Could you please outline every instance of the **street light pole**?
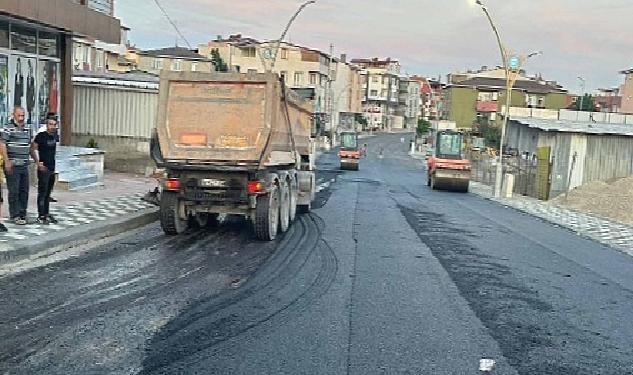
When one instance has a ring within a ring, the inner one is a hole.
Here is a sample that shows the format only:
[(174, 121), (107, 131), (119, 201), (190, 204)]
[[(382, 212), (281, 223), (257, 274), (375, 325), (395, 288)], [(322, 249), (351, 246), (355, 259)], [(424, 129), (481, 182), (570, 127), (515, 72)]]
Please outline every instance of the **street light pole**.
[(316, 0), (309, 0), (302, 4), (290, 19), (282, 33), (280, 37), (276, 42), (276, 46), (272, 59), (271, 67), (269, 71), (273, 71), (275, 66), (281, 42), (283, 41), (288, 31), (295, 20), (304, 9), (309, 5), (316, 3)]
[(475, 4), (479, 5), (486, 16), (495, 35), (498, 45), (504, 68), (506, 81), (506, 103), (504, 111), (504, 117), (501, 129), (499, 153), (499, 159), (497, 163), (494, 190), (494, 197), (501, 197), (503, 166), (503, 152), (506, 129), (510, 111), (512, 92), (513, 87), (517, 79), (522, 66), (528, 59), (537, 55), (541, 54), (541, 52), (530, 53), (529, 55), (517, 57), (513, 67), (509, 67), (509, 61), (510, 57), (509, 52), (504, 46), (497, 27), (495, 25), (488, 9), (481, 0), (476, 0)]
[(580, 106), (578, 107), (577, 116), (577, 122), (579, 118), (579, 114), (583, 109), (585, 92), (585, 86), (586, 80), (582, 77), (580, 76), (576, 77), (580, 80), (581, 84), (581, 93)]

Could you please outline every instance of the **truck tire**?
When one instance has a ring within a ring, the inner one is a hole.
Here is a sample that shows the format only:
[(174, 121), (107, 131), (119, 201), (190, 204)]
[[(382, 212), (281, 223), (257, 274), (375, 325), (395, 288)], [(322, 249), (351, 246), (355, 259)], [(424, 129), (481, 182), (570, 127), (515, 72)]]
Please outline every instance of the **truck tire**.
[(290, 190), (290, 199), (289, 218), (291, 224), (296, 218), (297, 211), (298, 191), (298, 184), (295, 183), (296, 179), (292, 178), (288, 181), (288, 185)]
[(177, 235), (183, 233), (187, 228), (187, 221), (180, 218), (178, 214), (179, 204), (180, 204), (177, 193), (173, 192), (165, 191), (161, 194), (160, 207), (160, 220), (161, 226), (165, 234), (170, 235)]
[(290, 224), (290, 188), (287, 181), (282, 181), (284, 182), (280, 182), (280, 196), (279, 219), (279, 229), (281, 233), (285, 233), (288, 231)]
[(275, 240), (277, 234), (279, 221), (279, 189), (277, 187), (267, 195), (258, 196), (254, 225), (255, 235), (260, 240), (267, 241), (271, 241)]

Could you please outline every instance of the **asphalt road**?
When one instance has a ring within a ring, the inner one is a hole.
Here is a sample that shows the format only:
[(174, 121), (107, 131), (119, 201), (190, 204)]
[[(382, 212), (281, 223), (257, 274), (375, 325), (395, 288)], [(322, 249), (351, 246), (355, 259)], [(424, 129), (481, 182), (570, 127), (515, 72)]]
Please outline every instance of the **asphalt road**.
[(301, 217), (287, 234), (274, 243), (256, 242), (244, 221), (231, 218), (216, 232), (191, 232), (177, 238), (165, 237), (156, 224), (63, 261), (0, 278), (0, 374), (478, 374), (482, 358), (496, 361), (492, 374), (549, 374), (556, 375), (633, 374), (633, 258), (533, 218), (469, 194), (430, 191), (427, 187), (423, 163), (406, 156), (409, 135), (383, 135), (366, 139), (370, 155), (361, 162), (361, 170), (340, 172), (334, 154), (324, 154), (319, 160), (319, 192), (313, 213)]

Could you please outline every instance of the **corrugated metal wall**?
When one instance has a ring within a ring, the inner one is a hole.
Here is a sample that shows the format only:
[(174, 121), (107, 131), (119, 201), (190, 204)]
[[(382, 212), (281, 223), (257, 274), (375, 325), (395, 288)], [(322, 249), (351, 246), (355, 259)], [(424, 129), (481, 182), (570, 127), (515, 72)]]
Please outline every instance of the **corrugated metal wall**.
[(626, 177), (633, 174), (633, 137), (621, 136), (589, 136), (587, 140), (587, 154), (585, 162), (584, 183), (597, 180), (606, 181), (610, 179)]
[(158, 90), (153, 90), (80, 84), (75, 83), (74, 90), (73, 134), (103, 136), (135, 137), (149, 139), (155, 124), (158, 101)]

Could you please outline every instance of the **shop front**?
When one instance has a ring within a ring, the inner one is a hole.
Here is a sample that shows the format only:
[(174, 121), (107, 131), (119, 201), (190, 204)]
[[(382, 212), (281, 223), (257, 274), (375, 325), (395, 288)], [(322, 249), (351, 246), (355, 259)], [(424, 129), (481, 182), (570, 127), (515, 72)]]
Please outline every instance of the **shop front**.
[(109, 43), (120, 43), (120, 22), (112, 16), (92, 10), (85, 5), (66, 0), (0, 0), (0, 124), (5, 124), (9, 121), (14, 106), (24, 107), (27, 122), (33, 126), (41, 125), (49, 112), (55, 112), (60, 119), (60, 130), (63, 144), (71, 144), (73, 103), (72, 86), (72, 38), (77, 36), (94, 38)]

